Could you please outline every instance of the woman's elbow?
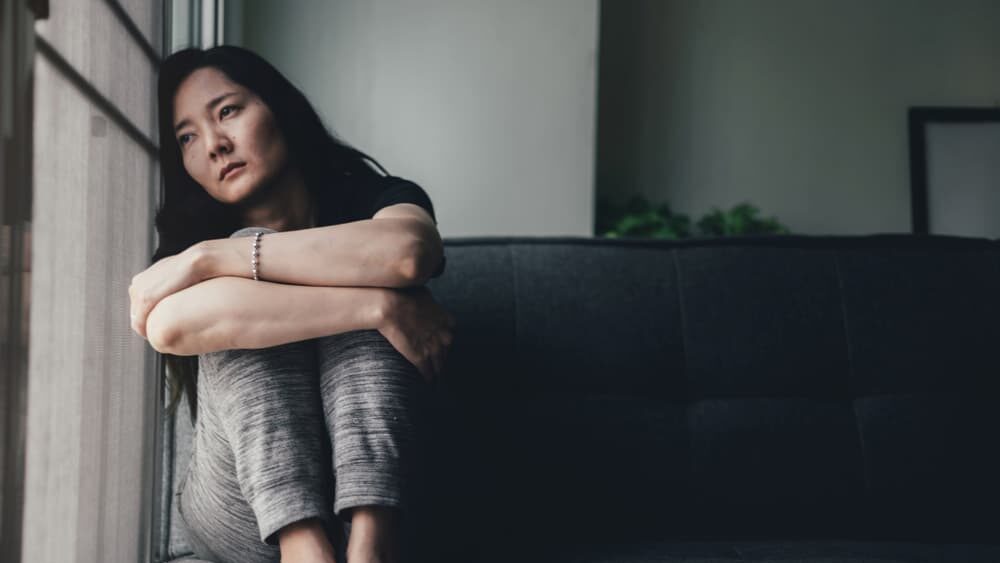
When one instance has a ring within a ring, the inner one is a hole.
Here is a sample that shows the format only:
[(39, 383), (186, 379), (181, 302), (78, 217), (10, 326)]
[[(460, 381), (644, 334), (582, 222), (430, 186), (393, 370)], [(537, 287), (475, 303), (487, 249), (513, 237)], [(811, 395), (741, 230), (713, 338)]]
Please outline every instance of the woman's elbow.
[(434, 232), (414, 239), (407, 251), (401, 259), (403, 280), (405, 286), (423, 285), (430, 279), (438, 267), (443, 256), (444, 250), (441, 238)]
[(200, 336), (191, 339), (193, 329), (188, 322), (182, 323), (182, 317), (177, 312), (184, 310), (187, 303), (183, 301), (177, 301), (182, 297), (179, 292), (166, 297), (157, 304), (148, 315), (146, 324), (147, 338), (151, 346), (160, 353), (181, 356), (188, 356), (200, 354), (200, 350), (193, 349), (193, 345), (201, 340)]
[(171, 320), (166, 307), (163, 307), (163, 300), (152, 309), (146, 320), (146, 333), (147, 339), (151, 346), (158, 352), (165, 354), (169, 354), (184, 355), (182, 354), (177, 354), (176, 346), (177, 340), (177, 330)]

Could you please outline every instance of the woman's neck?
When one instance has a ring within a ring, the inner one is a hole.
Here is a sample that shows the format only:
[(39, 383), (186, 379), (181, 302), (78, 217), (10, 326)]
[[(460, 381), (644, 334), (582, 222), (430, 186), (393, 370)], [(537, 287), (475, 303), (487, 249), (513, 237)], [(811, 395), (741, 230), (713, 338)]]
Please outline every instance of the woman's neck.
[(289, 167), (262, 196), (259, 200), (245, 206), (243, 212), (243, 226), (265, 227), (278, 231), (298, 230), (316, 227), (316, 206), (297, 168)]

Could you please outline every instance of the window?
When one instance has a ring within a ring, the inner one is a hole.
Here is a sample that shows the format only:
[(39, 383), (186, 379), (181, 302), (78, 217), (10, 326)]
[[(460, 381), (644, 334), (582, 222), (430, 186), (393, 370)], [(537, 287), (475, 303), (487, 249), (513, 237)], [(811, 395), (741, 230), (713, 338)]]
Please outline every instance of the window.
[[(162, 50), (165, 7), (161, 0), (54, 0), (33, 2), (48, 7), (33, 26), (33, 93), (27, 105), (30, 111), (31, 270), (28, 344), (21, 561), (49, 562), (149, 560), (153, 553), (152, 523), (155, 507), (157, 420), (161, 393), (158, 358), (153, 350), (130, 329), (127, 289), (133, 274), (147, 267), (155, 243), (152, 219), (159, 192), (155, 122), (155, 81)], [(4, 0), (4, 4), (24, 4), (24, 0)]]

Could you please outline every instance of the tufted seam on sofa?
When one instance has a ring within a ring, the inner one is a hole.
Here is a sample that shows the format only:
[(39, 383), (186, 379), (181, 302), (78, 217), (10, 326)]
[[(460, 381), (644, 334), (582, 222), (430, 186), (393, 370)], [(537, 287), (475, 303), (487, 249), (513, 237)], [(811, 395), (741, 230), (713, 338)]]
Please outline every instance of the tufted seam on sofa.
[(688, 375), (687, 336), (686, 317), (684, 307), (683, 291), (681, 285), (680, 262), (678, 258), (678, 253), (676, 248), (671, 250), (673, 262), (677, 297), (678, 301), (678, 313), (681, 330), (681, 350), (682, 376), (686, 386), (687, 399), (690, 403), (691, 395), (690, 391), (691, 387)]
[(519, 319), (518, 308), (518, 303), (519, 297), (515, 256), (512, 243), (508, 243), (507, 246), (510, 265), (510, 270), (512, 293), (513, 338), (512, 339), (513, 355), (514, 361), (519, 361), (518, 341), (519, 343), (518, 330)]
[(688, 335), (684, 307), (683, 291), (681, 285), (680, 262), (677, 249), (673, 248), (671, 252), (674, 268), (676, 291), (678, 302), (678, 314), (681, 331), (681, 365), (682, 377), (685, 387), (685, 403), (687, 411), (684, 418), (687, 429), (689, 459), (688, 470), (688, 477), (693, 484), (695, 478), (694, 433), (691, 422), (690, 411), (694, 403), (691, 390), (693, 386), (689, 378), (688, 367), (687, 339)]
[(735, 544), (730, 544), (729, 546), (737, 557), (739, 557), (740, 561), (748, 561), (746, 555), (741, 551), (739, 546)]
[(847, 359), (848, 388), (856, 427), (858, 432), (858, 439), (861, 452), (863, 481), (865, 488), (865, 495), (868, 495), (871, 489), (866, 452), (859, 414), (857, 408), (857, 400), (850, 385), (855, 379), (853, 349), (851, 343), (851, 334), (849, 328), (846, 301), (846, 291), (840, 263), (840, 251), (833, 250), (833, 262), (838, 285)]

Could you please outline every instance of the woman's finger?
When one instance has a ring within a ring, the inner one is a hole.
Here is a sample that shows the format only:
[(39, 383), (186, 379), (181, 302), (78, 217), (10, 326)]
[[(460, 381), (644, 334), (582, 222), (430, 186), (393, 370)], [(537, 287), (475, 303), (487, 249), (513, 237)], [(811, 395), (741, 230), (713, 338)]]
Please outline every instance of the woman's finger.
[(435, 347), (432, 351), (430, 355), (431, 362), (433, 366), (434, 377), (440, 376), (443, 365), (441, 361), (440, 354), (440, 347)]
[(425, 351), (420, 356), (416, 365), (421, 374), (422, 378), (427, 382), (429, 382), (433, 374), (432, 373), (433, 367), (428, 355)]
[(135, 318), (137, 319), (132, 319), (131, 324), (133, 330), (142, 337), (146, 339), (145, 329), (145, 323), (139, 319)]
[(129, 325), (135, 333), (144, 338), (146, 337), (139, 329), (139, 306), (134, 297), (129, 299), (128, 310), (128, 319)]
[(155, 303), (151, 305), (152, 302), (148, 300), (143, 300), (134, 312), (136, 315), (134, 322), (138, 325), (138, 329), (143, 338), (147, 338), (147, 321), (150, 313), (155, 305)]
[(438, 366), (436, 354), (436, 346), (433, 341), (428, 345), (426, 357), (430, 371), (430, 377), (429, 382), (436, 378), (438, 373)]

